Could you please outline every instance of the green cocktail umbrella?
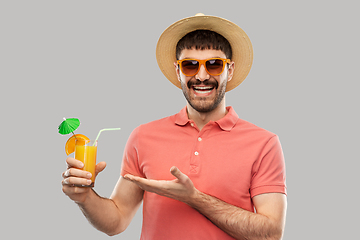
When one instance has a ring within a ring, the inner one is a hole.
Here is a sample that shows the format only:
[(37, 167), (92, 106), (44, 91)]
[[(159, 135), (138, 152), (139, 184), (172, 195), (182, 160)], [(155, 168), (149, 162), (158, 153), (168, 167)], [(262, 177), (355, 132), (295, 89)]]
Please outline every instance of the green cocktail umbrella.
[(67, 134), (72, 133), (74, 134), (73, 130), (74, 131), (79, 127), (80, 123), (79, 119), (75, 118), (67, 118), (69, 119), (64, 118), (64, 121), (59, 125), (58, 129), (60, 134), (66, 135)]

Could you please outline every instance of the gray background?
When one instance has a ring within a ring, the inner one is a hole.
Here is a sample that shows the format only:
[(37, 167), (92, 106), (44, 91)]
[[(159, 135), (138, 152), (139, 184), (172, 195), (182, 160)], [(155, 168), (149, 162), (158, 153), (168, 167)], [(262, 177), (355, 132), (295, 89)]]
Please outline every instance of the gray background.
[[(0, 1), (0, 23), (1, 135), (1, 232), (1, 239), (20, 239), (31, 236), (41, 239), (59, 238), (76, 239), (104, 239), (108, 237), (91, 227), (76, 206), (61, 191), (61, 174), (65, 168), (64, 144), (68, 137), (57, 134), (57, 127), (64, 117), (78, 117), (82, 123), (77, 132), (94, 138), (100, 129), (108, 127), (122, 127), (121, 131), (103, 133), (99, 140), (98, 159), (108, 163), (106, 170), (98, 177), (95, 189), (102, 196), (109, 197), (118, 178), (124, 146), (131, 131), (140, 124), (177, 113), (186, 104), (181, 91), (168, 82), (157, 66), (155, 52), (157, 40), (164, 29), (177, 20), (201, 12), (226, 18), (236, 23), (246, 31), (253, 43), (254, 53), (253, 67), (247, 79), (237, 88), (227, 94), (227, 105), (233, 106), (240, 117), (279, 135), (286, 159), (288, 194), (288, 214), (284, 239), (342, 239), (357, 233), (359, 209), (358, 197), (358, 173), (359, 119), (359, 16), (356, 1), (138, 1)], [(139, 239), (141, 227), (141, 211), (139, 211), (129, 228), (115, 239)]]

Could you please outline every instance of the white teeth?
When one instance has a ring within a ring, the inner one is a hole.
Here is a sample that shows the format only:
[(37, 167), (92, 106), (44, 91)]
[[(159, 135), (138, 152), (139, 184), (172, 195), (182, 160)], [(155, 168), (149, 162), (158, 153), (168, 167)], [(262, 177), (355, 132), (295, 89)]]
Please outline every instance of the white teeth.
[(195, 92), (204, 94), (209, 93), (213, 90), (211, 90), (206, 91), (202, 90), (200, 91), (195, 89)]
[(212, 86), (193, 86), (194, 91), (199, 94), (206, 94), (212, 92), (212, 90), (215, 88)]
[(197, 93), (205, 94), (210, 93), (213, 89), (213, 87), (194, 87), (194, 91)]
[(211, 89), (214, 87), (208, 86), (204, 87), (194, 87), (194, 89), (199, 90), (204, 90)]

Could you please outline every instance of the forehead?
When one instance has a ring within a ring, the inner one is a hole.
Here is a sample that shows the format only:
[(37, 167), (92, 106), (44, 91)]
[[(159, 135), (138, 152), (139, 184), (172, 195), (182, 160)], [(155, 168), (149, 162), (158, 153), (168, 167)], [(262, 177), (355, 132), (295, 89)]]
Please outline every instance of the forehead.
[(226, 56), (224, 52), (220, 50), (209, 49), (199, 50), (201, 49), (196, 49), (192, 48), (194, 49), (183, 49), (179, 57), (179, 60), (186, 59), (198, 59), (200, 60), (212, 58), (226, 58)]

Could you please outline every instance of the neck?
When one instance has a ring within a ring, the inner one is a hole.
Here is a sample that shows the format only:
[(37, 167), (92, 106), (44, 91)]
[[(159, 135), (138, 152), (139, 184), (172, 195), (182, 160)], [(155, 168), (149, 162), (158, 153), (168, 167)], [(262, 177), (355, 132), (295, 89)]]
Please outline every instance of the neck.
[(209, 112), (199, 112), (193, 108), (191, 106), (188, 102), (187, 105), (187, 110), (188, 118), (194, 121), (200, 131), (209, 121), (215, 121), (219, 120), (224, 117), (227, 113), (227, 111), (225, 103), (225, 99), (223, 99), (223, 101), (213, 110)]

